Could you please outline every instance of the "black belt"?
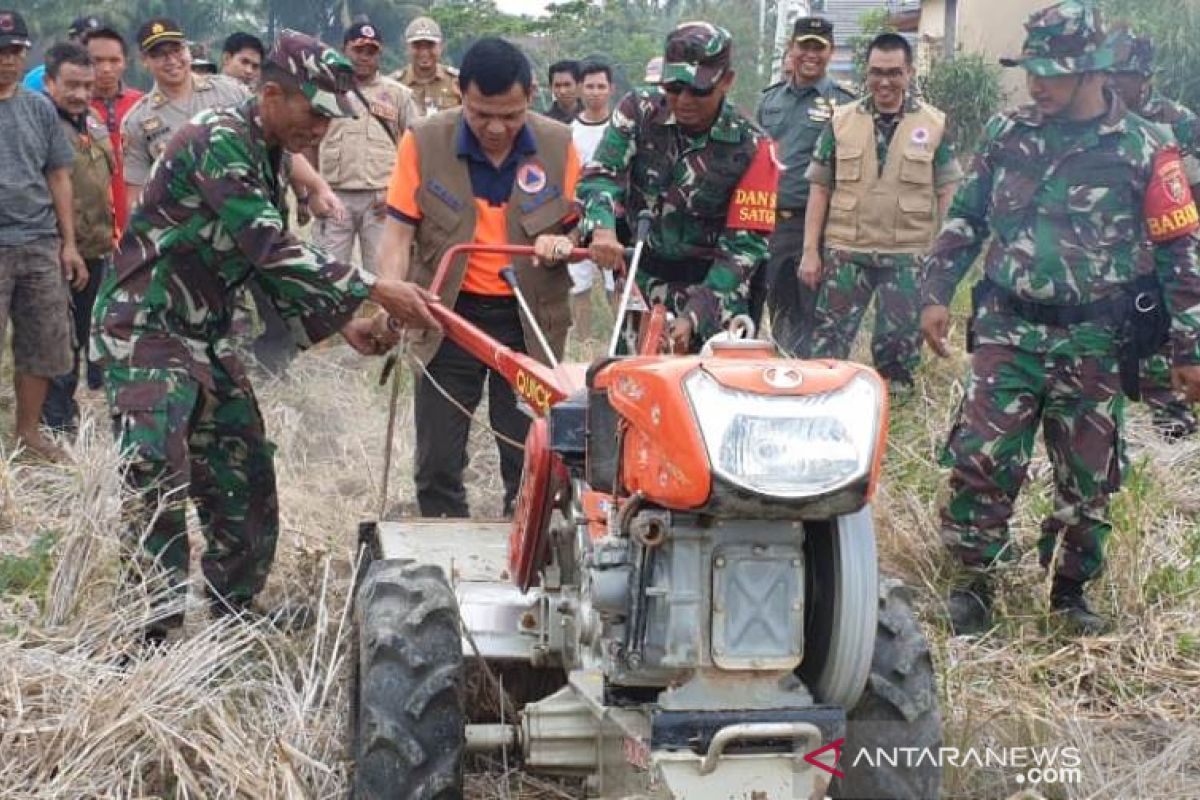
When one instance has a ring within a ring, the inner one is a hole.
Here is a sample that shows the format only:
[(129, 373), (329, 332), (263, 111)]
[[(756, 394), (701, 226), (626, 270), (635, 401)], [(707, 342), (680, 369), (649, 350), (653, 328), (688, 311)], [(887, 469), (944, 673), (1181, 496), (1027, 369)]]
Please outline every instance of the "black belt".
[(1062, 328), (1088, 322), (1104, 322), (1121, 323), (1127, 315), (1129, 299), (1123, 287), (1109, 296), (1089, 303), (1065, 305), (1034, 302), (1020, 297), (985, 277), (977, 285), (977, 305), (991, 297), (1000, 311), (1014, 315), (1032, 323)]
[(1118, 286), (1112, 294), (1091, 303), (1071, 305), (1056, 305), (1033, 302), (1023, 299), (985, 277), (972, 290), (972, 315), (967, 334), (967, 350), (972, 353), (975, 348), (974, 320), (983, 304), (991, 301), (1000, 312), (1011, 314), (1032, 323), (1062, 328), (1088, 322), (1108, 322), (1115, 330), (1121, 387), (1131, 400), (1140, 400), (1140, 361), (1161, 350), (1168, 340), (1171, 321), (1157, 276), (1149, 274), (1139, 276), (1129, 283)]
[(806, 207), (803, 206), (799, 207), (786, 207), (777, 209), (777, 216), (782, 220), (788, 220), (794, 218), (803, 218), (806, 211)]
[(463, 308), (470, 308), (478, 310), (507, 309), (517, 307), (517, 301), (514, 295), (489, 295), (460, 291), (456, 299), (455, 305), (456, 309)]
[(662, 258), (644, 250), (638, 266), (640, 272), (668, 283), (693, 285), (703, 283), (712, 264), (712, 260), (678, 260)]

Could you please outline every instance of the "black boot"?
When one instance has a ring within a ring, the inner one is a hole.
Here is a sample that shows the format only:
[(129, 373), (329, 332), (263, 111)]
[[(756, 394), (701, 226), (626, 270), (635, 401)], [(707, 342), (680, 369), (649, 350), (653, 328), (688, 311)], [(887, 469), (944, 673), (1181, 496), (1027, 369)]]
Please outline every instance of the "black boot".
[(1179, 401), (1174, 401), (1163, 407), (1154, 409), (1152, 416), (1154, 428), (1161, 438), (1169, 443), (1175, 443), (1189, 438), (1196, 434), (1198, 427), (1196, 416), (1189, 405)]
[(1092, 611), (1083, 593), (1083, 582), (1056, 575), (1052, 584), (1050, 605), (1052, 611), (1070, 631), (1082, 636), (1096, 636), (1105, 633), (1109, 627), (1109, 621)]
[(990, 576), (985, 573), (977, 571), (967, 571), (959, 579), (949, 593), (947, 599), (947, 612), (954, 635), (977, 635), (990, 630), (993, 625), (992, 618), (993, 587)]
[(210, 595), (210, 609), (213, 617), (218, 619), (231, 617), (248, 624), (253, 624), (263, 621), (280, 632), (287, 633), (299, 632), (310, 627), (315, 623), (316, 616), (312, 608), (304, 604), (284, 604), (272, 609), (264, 609), (255, 602)]

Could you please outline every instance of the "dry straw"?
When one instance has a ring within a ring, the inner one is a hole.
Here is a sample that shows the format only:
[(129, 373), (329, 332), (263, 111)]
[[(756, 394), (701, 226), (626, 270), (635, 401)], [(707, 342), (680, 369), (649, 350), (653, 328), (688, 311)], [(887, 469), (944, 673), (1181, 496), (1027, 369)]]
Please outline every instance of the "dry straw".
[[(0, 453), (0, 556), (22, 557), (39, 541), (55, 541), (48, 571), (31, 591), (0, 595), (0, 786), (5, 800), (64, 798), (342, 798), (348, 786), (349, 638), (347, 602), (354, 576), (356, 522), (373, 512), (387, 397), (361, 359), (337, 347), (304, 355), (286, 381), (266, 381), (258, 387), (268, 428), (277, 444), (283, 530), (266, 602), (305, 601), (318, 613), (314, 628), (290, 637), (266, 628), (211, 621), (194, 590), (184, 633), (159, 652), (134, 649), (136, 635), (155, 611), (145, 592), (122, 586), (119, 567), (122, 496), (119, 459), (109, 443), (102, 407), (94, 398), (70, 467), (38, 467)], [(1115, 504), (1110, 569), (1092, 590), (1099, 607), (1118, 621), (1116, 634), (1080, 642), (1057, 634), (1044, 612), (1046, 583), (1031, 551), (1039, 518), (1051, 508), (1044, 455), (1035, 459), (1033, 484), (1013, 524), (1023, 555), (1004, 576), (999, 609), (1006, 622), (983, 640), (950, 639), (938, 619), (946, 577), (935, 512), (945, 479), (935, 460), (957, 402), (962, 362), (925, 371), (917, 398), (897, 409), (879, 512), (881, 550), (889, 567), (913, 585), (941, 674), (947, 743), (956, 746), (1039, 744), (1078, 747), (1084, 755), (1081, 785), (1016, 786), (1011, 770), (950, 770), (946, 786), (952, 797), (1003, 798), (1033, 787), (1042, 797), (1197, 797), (1200, 791), (1200, 567), (1200, 446), (1159, 444), (1140, 413), (1131, 426), (1131, 486)], [(520, 773), (512, 753), (500, 760), (472, 762), (467, 788), (474, 798), (559, 798), (577, 796), (577, 789)], [(471, 439), (470, 499), (477, 514), (494, 517), (502, 499), (494, 444), (484, 432)], [(398, 422), (391, 514), (412, 511), (411, 375), (406, 375)]]

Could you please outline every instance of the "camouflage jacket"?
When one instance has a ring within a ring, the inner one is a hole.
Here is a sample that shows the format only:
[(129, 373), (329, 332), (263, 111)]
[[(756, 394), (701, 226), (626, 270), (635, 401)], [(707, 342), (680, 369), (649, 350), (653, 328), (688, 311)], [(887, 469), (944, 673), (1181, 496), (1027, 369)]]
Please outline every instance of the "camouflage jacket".
[(727, 218), (736, 189), (761, 147), (769, 147), (770, 139), (727, 101), (709, 131), (691, 136), (677, 126), (662, 91), (636, 89), (622, 98), (592, 158), (585, 168), (576, 192), (581, 209), (581, 228), (586, 237), (597, 228), (615, 229), (618, 216), (622, 214), (634, 230), (639, 212), (648, 208), (654, 215), (646, 247), (655, 258), (674, 261), (712, 262), (704, 283), (690, 288), (683, 312), (695, 316), (699, 336), (712, 335), (734, 315), (746, 313), (750, 279), (756, 266), (767, 258), (767, 237), (760, 231), (728, 226)]
[(256, 98), (237, 107), (202, 112), (178, 133), (154, 167), (140, 206), (136, 209), (120, 243), (113, 270), (100, 289), (94, 312), (93, 352), (98, 358), (132, 367), (183, 369), (212, 389), (212, 371), (217, 361), (242, 385), (245, 374), (237, 360), (228, 334), (238, 288), (253, 274), (304, 347), (340, 329), (369, 292), (372, 277), (287, 234), (281, 210), (280, 150), (265, 143)]
[[(992, 236), (982, 268), (993, 283), (1024, 300), (1049, 305), (1079, 305), (1110, 297), (1137, 275), (1158, 271), (1173, 318), (1174, 353), (1177, 363), (1200, 361), (1200, 238), (1188, 234), (1154, 246), (1143, 209), (1155, 159), (1170, 141), (1162, 129), (1128, 112), (1111, 93), (1109, 111), (1097, 122), (1073, 124), (1044, 119), (1033, 105), (995, 116), (986, 127), (985, 138), (953, 202), (927, 262), (923, 298), (924, 305), (949, 305), (957, 285)], [(993, 302), (978, 311), (975, 330), (976, 342), (1012, 345), (1029, 351), (1074, 356), (1112, 354), (1115, 347), (1113, 323), (1092, 321), (1066, 328), (1035, 324), (1005, 313)], [(1177, 189), (1186, 196), (1186, 184)]]
[(1194, 189), (1200, 189), (1200, 118), (1186, 107), (1155, 92), (1137, 114), (1152, 122), (1167, 126), (1180, 146), (1184, 157), (1184, 166), (1189, 182)]

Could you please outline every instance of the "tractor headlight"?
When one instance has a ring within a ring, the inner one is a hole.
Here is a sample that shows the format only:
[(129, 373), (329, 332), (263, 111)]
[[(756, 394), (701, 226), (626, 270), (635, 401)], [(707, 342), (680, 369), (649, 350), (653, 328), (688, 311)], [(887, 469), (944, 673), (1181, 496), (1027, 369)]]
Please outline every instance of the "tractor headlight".
[(685, 378), (685, 387), (696, 417), (715, 473), (731, 482), (760, 494), (792, 499), (825, 494), (843, 488), (867, 475), (873, 462), (879, 423), (880, 391), (877, 384), (865, 376), (857, 376), (838, 391), (804, 396), (763, 395), (725, 388), (701, 368)]

